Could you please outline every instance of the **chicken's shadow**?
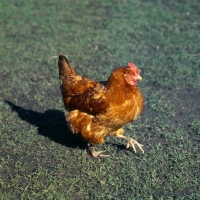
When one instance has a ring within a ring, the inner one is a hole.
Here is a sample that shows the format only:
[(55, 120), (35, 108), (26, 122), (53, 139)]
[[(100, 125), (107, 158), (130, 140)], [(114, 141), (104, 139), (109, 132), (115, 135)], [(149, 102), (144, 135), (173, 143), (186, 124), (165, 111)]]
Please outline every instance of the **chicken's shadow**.
[(68, 147), (74, 148), (78, 147), (79, 148), (84, 149), (87, 147), (86, 143), (79, 138), (70, 131), (65, 120), (64, 112), (57, 110), (52, 109), (48, 110), (43, 113), (22, 108), (22, 107), (16, 105), (9, 101), (5, 100), (5, 101), (12, 109), (12, 111), (17, 113), (18, 115), (22, 120), (27, 122), (32, 125), (36, 126), (38, 130), (38, 134), (42, 135), (57, 143), (64, 145)]

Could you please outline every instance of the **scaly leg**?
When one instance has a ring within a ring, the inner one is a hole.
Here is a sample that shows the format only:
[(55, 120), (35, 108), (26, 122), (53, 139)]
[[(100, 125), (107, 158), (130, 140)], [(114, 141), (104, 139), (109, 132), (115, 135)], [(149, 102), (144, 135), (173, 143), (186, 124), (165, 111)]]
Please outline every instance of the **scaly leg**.
[(144, 152), (144, 150), (142, 148), (143, 145), (138, 143), (137, 141), (129, 137), (128, 137), (121, 135), (117, 135), (116, 137), (122, 138), (126, 140), (128, 142), (126, 148), (130, 148), (128, 147), (131, 146), (136, 154), (136, 149), (134, 145), (138, 146), (139, 148), (142, 152), (143, 154)]
[(107, 157), (110, 155), (107, 155), (101, 153), (105, 151), (96, 151), (93, 145), (92, 144), (88, 144), (90, 152), (93, 157), (98, 159), (100, 161), (99, 157)]

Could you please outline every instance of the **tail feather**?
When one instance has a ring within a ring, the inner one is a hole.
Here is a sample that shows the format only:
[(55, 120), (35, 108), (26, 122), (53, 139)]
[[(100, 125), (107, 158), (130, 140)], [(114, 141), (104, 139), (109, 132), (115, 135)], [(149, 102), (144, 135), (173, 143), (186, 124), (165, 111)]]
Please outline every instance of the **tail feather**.
[(60, 79), (63, 81), (66, 77), (70, 75), (74, 75), (76, 74), (75, 72), (69, 63), (66, 57), (62, 55), (59, 55), (58, 63), (59, 73)]

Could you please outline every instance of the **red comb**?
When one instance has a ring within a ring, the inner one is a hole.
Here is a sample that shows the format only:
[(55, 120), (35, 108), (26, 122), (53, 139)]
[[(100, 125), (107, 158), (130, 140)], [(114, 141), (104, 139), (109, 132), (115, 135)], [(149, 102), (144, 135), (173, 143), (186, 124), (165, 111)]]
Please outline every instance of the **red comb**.
[(129, 62), (128, 64), (128, 68), (129, 67), (134, 71), (135, 71), (136, 74), (139, 74), (139, 71), (137, 67), (134, 63)]

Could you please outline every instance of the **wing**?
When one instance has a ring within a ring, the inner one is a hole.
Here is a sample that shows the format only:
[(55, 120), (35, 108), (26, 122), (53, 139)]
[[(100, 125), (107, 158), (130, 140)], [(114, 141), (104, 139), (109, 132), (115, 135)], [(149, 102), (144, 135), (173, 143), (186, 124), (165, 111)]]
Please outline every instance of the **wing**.
[(106, 99), (105, 93), (106, 87), (100, 83), (91, 80), (81, 76), (77, 75), (77, 76), (68, 77), (66, 81), (61, 85), (61, 89), (65, 106), (67, 110), (71, 111), (76, 109), (79, 110), (88, 114), (95, 115), (106, 112), (107, 109), (109, 105)]
[(65, 80), (61, 84), (61, 86), (60, 86), (63, 97), (70, 97), (80, 95), (87, 91), (88, 89), (93, 88), (98, 84), (96, 82), (79, 75), (70, 75), (72, 76), (67, 76)]

